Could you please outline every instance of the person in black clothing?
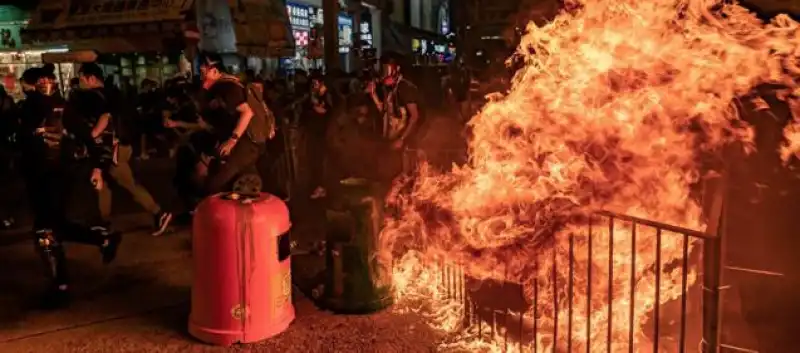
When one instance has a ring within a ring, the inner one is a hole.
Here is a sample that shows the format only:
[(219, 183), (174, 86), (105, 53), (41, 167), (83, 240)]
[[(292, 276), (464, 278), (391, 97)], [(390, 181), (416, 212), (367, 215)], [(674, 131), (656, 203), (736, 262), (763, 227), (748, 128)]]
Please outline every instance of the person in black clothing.
[(200, 71), (202, 78), (201, 118), (211, 126), (218, 143), (216, 154), (217, 160), (210, 167), (204, 184), (205, 194), (214, 194), (225, 190), (237, 176), (249, 171), (256, 173), (255, 165), (264, 150), (265, 143), (268, 138), (265, 118), (255, 114), (249, 102), (253, 97), (248, 92), (248, 88), (236, 78), (227, 74), (219, 54), (206, 53), (201, 60)]
[[(132, 142), (136, 139), (133, 134), (135, 114), (134, 110), (123, 97), (121, 91), (115, 86), (111, 80), (107, 80), (108, 85), (91, 86), (89, 92), (93, 92), (98, 105), (97, 112), (108, 110), (111, 120), (107, 130), (112, 133), (115, 140), (116, 146), (114, 163), (107, 169), (107, 176), (118, 185), (130, 193), (139, 205), (153, 216), (153, 236), (159, 236), (165, 233), (173, 216), (162, 208), (144, 186), (136, 180), (129, 162), (133, 155)], [(100, 191), (99, 198), (100, 215), (104, 223), (110, 223), (112, 208), (112, 193), (110, 187), (106, 186)], [(100, 72), (90, 72), (87, 68), (86, 75), (102, 74)], [(98, 137), (104, 132), (97, 131)], [(98, 79), (91, 82), (100, 83)]]
[(161, 108), (163, 105), (163, 98), (156, 82), (149, 79), (143, 79), (140, 85), (140, 90), (137, 99), (137, 109), (139, 117), (136, 125), (138, 129), (137, 133), (139, 138), (137, 142), (138, 146), (138, 159), (149, 159), (149, 151), (153, 150), (152, 146), (157, 146), (157, 137), (163, 128), (161, 121)]
[(401, 150), (406, 147), (414, 147), (420, 126), (422, 121), (421, 116), (419, 91), (416, 85), (404, 78), (401, 72), (400, 58), (399, 54), (391, 53), (385, 53), (381, 58), (381, 75), (380, 82), (370, 84), (368, 89), (373, 102), (383, 118), (383, 125), (382, 132), (384, 137), (391, 142), (392, 149)]
[(15, 136), (19, 123), (19, 117), (16, 104), (11, 96), (5, 91), (4, 87), (0, 85), (0, 191), (4, 196), (3, 200), (0, 200), (0, 230), (4, 230), (11, 229), (16, 224), (14, 217), (16, 205), (16, 195), (15, 190), (17, 173), (16, 172), (15, 164), (17, 157), (15, 145)]
[(310, 178), (310, 186), (314, 187), (311, 197), (313, 199), (324, 197), (326, 194), (323, 177), (325, 158), (326, 132), (331, 119), (333, 105), (331, 95), (321, 75), (312, 75), (310, 78), (310, 94), (308, 99), (305, 104), (301, 118), (301, 123), (306, 132), (306, 158), (308, 162), (308, 170)]
[(55, 79), (51, 74), (40, 71), (30, 76), (37, 78), (34, 84), (36, 91), (29, 92), (21, 108), (21, 125), (18, 135), (22, 155), (22, 169), (27, 185), (27, 189), (34, 216), (34, 243), (47, 269), (52, 282), (46, 294), (44, 304), (51, 308), (61, 307), (68, 304), (68, 279), (63, 244), (70, 241), (99, 246), (104, 263), (110, 263), (115, 258), (121, 239), (120, 233), (109, 231), (102, 227), (91, 227), (67, 220), (67, 209), (70, 196), (76, 183), (91, 182), (97, 190), (103, 188), (102, 169), (111, 164), (110, 146), (105, 146), (92, 138), (93, 123), (99, 117), (93, 117), (89, 122), (76, 104), (85, 104), (90, 102), (68, 103), (61, 97), (54, 95)]
[(198, 168), (206, 169), (207, 160), (203, 160), (203, 156), (210, 156), (215, 154), (216, 141), (210, 130), (209, 126), (200, 118), (194, 97), (196, 93), (192, 88), (192, 84), (188, 82), (170, 82), (165, 86), (168, 105), (164, 107), (164, 127), (173, 130), (177, 136), (178, 145), (175, 157), (176, 171), (173, 183), (184, 206), (190, 214), (202, 195), (202, 180), (198, 179)]

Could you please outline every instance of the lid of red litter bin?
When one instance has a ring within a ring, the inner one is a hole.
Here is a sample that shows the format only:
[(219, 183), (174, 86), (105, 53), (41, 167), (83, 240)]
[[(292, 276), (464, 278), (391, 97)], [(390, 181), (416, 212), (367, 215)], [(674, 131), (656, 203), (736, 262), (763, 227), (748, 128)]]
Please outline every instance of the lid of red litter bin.
[(219, 208), (236, 207), (250, 207), (253, 211), (251, 222), (256, 225), (260, 223), (267, 222), (279, 232), (275, 236), (280, 235), (289, 231), (291, 227), (291, 222), (288, 208), (285, 202), (279, 198), (269, 193), (261, 193), (254, 195), (248, 195), (231, 192), (220, 193), (206, 199), (197, 210), (195, 217), (203, 217), (207, 213), (208, 217), (221, 209)]

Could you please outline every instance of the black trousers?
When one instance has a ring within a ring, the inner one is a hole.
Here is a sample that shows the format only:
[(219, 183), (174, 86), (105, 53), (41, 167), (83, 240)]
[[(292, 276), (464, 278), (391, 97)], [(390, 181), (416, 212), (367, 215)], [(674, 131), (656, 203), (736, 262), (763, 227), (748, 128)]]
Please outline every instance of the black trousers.
[(200, 152), (196, 150), (187, 144), (178, 148), (175, 155), (176, 171), (174, 176), (173, 183), (184, 209), (189, 210), (194, 209), (200, 198), (203, 194), (202, 185), (199, 185), (194, 174), (196, 166), (200, 161)]
[(309, 179), (309, 188), (312, 190), (325, 184), (324, 172), (326, 147), (325, 131), (318, 128), (314, 129), (308, 129), (306, 137), (306, 156)]
[(34, 241), (35, 247), (41, 256), (54, 285), (64, 285), (68, 283), (68, 277), (64, 252), (64, 244), (68, 242), (74, 242), (102, 247), (106, 240), (105, 231), (69, 220), (67, 211), (72, 193), (76, 190), (75, 185), (82, 180), (89, 184), (88, 168), (84, 168), (78, 164), (73, 165), (59, 160), (50, 160), (28, 157), (23, 159), (22, 169), (26, 184), (27, 193), (34, 217)]
[(209, 173), (205, 183), (205, 195), (212, 195), (221, 192), (228, 191), (236, 178), (244, 173), (258, 173), (256, 165), (259, 159), (264, 152), (264, 144), (258, 144), (243, 136), (237, 143), (229, 155), (223, 159), (218, 160), (209, 167)]

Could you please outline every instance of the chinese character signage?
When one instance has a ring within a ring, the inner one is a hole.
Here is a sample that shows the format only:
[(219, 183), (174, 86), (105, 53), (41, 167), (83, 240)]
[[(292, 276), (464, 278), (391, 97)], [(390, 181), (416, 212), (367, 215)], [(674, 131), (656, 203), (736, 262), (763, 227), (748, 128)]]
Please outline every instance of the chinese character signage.
[(129, 0), (69, 0), (64, 25), (68, 27), (76, 26), (144, 22), (152, 22), (178, 20), (183, 19), (182, 12), (189, 10), (194, 1), (188, 0), (169, 0), (151, 1)]
[(291, 25), (294, 27), (306, 28), (310, 28), (312, 26), (311, 19), (311, 15), (312, 9), (308, 6), (295, 4), (291, 3), (287, 3), (287, 13), (289, 17)]

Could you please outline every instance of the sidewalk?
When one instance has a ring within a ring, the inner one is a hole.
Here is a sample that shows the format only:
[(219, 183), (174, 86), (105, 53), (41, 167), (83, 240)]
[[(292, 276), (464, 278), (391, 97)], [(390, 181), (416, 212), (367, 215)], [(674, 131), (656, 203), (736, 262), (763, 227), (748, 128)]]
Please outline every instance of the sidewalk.
[[(191, 265), (188, 230), (183, 230), (162, 238), (153, 238), (143, 231), (127, 231), (117, 262), (107, 268), (101, 265), (96, 249), (77, 245), (69, 247), (75, 301), (69, 309), (55, 312), (44, 312), (32, 309), (43, 282), (41, 267), (27, 241), (12, 242), (0, 247), (0, 289), (0, 352), (49, 352), (284, 352), (321, 353), (349, 352), (432, 352), (439, 337), (415, 317), (384, 312), (366, 316), (337, 316), (319, 310), (299, 293), (294, 293), (297, 318), (288, 331), (263, 343), (229, 348), (214, 347), (197, 342), (186, 333), (191, 281)], [(145, 224), (150, 219), (145, 215), (127, 217), (117, 223), (121, 229), (132, 229), (137, 224)], [(294, 265), (310, 268), (299, 257)]]

